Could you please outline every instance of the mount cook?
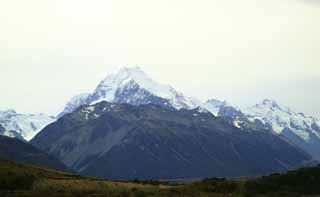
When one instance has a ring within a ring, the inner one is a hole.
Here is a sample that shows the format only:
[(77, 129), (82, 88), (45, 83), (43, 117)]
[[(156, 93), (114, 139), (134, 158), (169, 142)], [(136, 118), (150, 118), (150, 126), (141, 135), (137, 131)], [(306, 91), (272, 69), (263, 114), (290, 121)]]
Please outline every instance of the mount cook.
[[(16, 118), (24, 116), (13, 111), (4, 112), (0, 113), (0, 134), (29, 140), (35, 135), (31, 142), (34, 146), (59, 159), (66, 165), (81, 174), (121, 179), (132, 178), (167, 178), (213, 176), (238, 176), (255, 175), (278, 171), (284, 171), (299, 166), (312, 159), (320, 159), (320, 121), (316, 118), (293, 112), (289, 108), (281, 106), (275, 102), (267, 99), (262, 102), (249, 108), (242, 109), (233, 106), (226, 102), (213, 99), (203, 102), (184, 95), (170, 86), (157, 83), (146, 75), (140, 68), (123, 68), (116, 73), (109, 75), (103, 80), (99, 84), (92, 93), (86, 93), (73, 97), (66, 105), (64, 109), (56, 118), (43, 115), (36, 116), (40, 121), (36, 124), (34, 118)], [(230, 167), (236, 163), (239, 165), (237, 170)]]
[(139, 67), (127, 68), (126, 67), (113, 74), (109, 75), (103, 80), (100, 83), (92, 93), (85, 93), (74, 97), (68, 102), (65, 108), (57, 117), (60, 117), (67, 113), (73, 112), (77, 108), (82, 105), (89, 105), (97, 103), (101, 101), (105, 101), (113, 103), (125, 103), (137, 106), (151, 103), (166, 107), (170, 106), (176, 109), (194, 109), (199, 107), (212, 113), (213, 115), (221, 117), (240, 129), (244, 129), (256, 127), (262, 129), (268, 129), (291, 142), (311, 155), (318, 160), (320, 159), (320, 119), (299, 113), (294, 112), (287, 107), (281, 106), (274, 101), (266, 99), (261, 103), (248, 108), (241, 109), (231, 105), (225, 101), (220, 101), (216, 99), (211, 99), (205, 102), (202, 102), (198, 100), (184, 95), (170, 86), (157, 83), (145, 74)]

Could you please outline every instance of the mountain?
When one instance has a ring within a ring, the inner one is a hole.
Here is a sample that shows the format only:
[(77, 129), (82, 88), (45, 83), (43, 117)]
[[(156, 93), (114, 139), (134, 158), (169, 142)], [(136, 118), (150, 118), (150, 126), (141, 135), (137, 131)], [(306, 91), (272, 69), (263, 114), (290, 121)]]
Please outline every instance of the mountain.
[(231, 106), (225, 101), (221, 101), (216, 99), (210, 99), (206, 101), (202, 106), (211, 112), (213, 115), (218, 116), (220, 109), (227, 106)]
[(274, 132), (306, 151), (316, 159), (320, 160), (320, 143), (319, 138), (320, 124), (318, 119), (306, 116), (301, 113), (296, 113), (285, 107), (281, 107), (274, 101), (266, 99), (261, 103), (249, 108), (241, 109), (230, 104), (225, 101), (220, 101), (216, 99), (211, 99), (205, 102), (201, 102), (196, 99), (188, 97), (177, 91), (170, 86), (160, 84), (149, 78), (138, 66), (134, 68), (122, 68), (117, 72), (108, 76), (103, 80), (99, 84), (93, 92), (79, 95), (71, 99), (67, 104), (64, 110), (57, 116), (59, 117), (72, 112), (82, 105), (91, 105), (102, 101), (106, 101), (114, 103), (126, 103), (137, 106), (147, 104), (155, 104), (164, 107), (172, 107), (176, 109), (193, 109), (200, 107), (207, 110), (216, 116), (220, 117), (225, 121), (242, 130), (269, 130), (269, 132)]
[(0, 123), (0, 135), (9, 137), (14, 138), (21, 139), (19, 140), (24, 140), (24, 139), (20, 134), (15, 131), (10, 131), (6, 130)]
[(261, 130), (269, 130), (270, 132), (274, 132), (307, 152), (314, 157), (314, 159), (320, 160), (320, 120), (302, 113), (297, 113), (286, 107), (280, 105), (275, 101), (268, 99), (263, 100), (261, 103), (248, 108), (240, 109), (231, 105), (226, 102), (222, 102), (218, 100), (212, 99), (205, 103), (204, 107), (217, 116), (218, 116), (237, 127), (244, 130), (248, 129)]
[(220, 101), (216, 99), (210, 99), (201, 106), (203, 107), (216, 116), (220, 117), (222, 119), (232, 125), (240, 129), (245, 130), (257, 130), (255, 131), (263, 130), (267, 130), (271, 131), (272, 129), (258, 120), (253, 121), (249, 119), (247, 115), (244, 113), (237, 107), (231, 105), (225, 101)]
[(280, 105), (275, 101), (266, 99), (261, 103), (250, 107), (243, 110), (244, 112), (251, 121), (255, 121), (259, 120), (261, 122), (265, 125), (272, 128), (273, 131), (284, 137), (291, 142), (295, 144), (310, 154), (316, 159), (320, 160), (320, 120), (311, 116), (307, 116), (302, 113), (297, 113), (286, 107)]
[(133, 105), (139, 105), (151, 103), (164, 106), (169, 106), (178, 109), (184, 108), (191, 109), (201, 105), (201, 102), (195, 99), (187, 97), (170, 86), (157, 83), (149, 77), (138, 67), (132, 68), (122, 68), (117, 72), (107, 76), (104, 80), (103, 79), (92, 93), (87, 93), (76, 96), (67, 103), (65, 109), (57, 117), (61, 117), (65, 114), (74, 111), (78, 107), (85, 104), (88, 105), (97, 103), (101, 101), (106, 101), (114, 103), (127, 103)]
[(3, 135), (11, 137), (16, 137), (21, 139), (28, 140), (27, 141), (31, 139), (42, 129), (47, 125), (52, 122), (56, 119), (53, 117), (42, 114), (25, 114), (17, 113), (16, 111), (12, 110), (7, 110), (5, 111), (0, 111), (0, 124), (4, 129), (6, 131), (1, 132), (0, 130), (0, 134)]
[(70, 113), (77, 109), (80, 106), (86, 104), (86, 101), (90, 94), (88, 93), (82, 93), (84, 94), (80, 94), (76, 96), (75, 96), (72, 98), (70, 100), (66, 105), (63, 111), (64, 112), (62, 112), (56, 117), (61, 117), (65, 114)]
[(248, 108), (240, 109), (233, 106), (224, 101), (224, 102), (214, 99), (210, 99), (203, 106), (211, 112), (237, 127), (244, 130), (248, 129), (262, 129), (277, 133), (280, 136), (288, 140), (308, 153), (316, 159), (320, 161), (320, 120), (314, 117), (292, 111), (290, 108), (280, 105), (275, 101), (268, 99), (263, 100), (261, 103)]
[[(194, 98), (184, 96), (183, 94), (177, 91), (170, 86), (160, 84), (151, 79), (138, 67), (132, 68), (122, 68), (117, 72), (108, 76), (103, 80), (100, 83), (92, 93), (86, 93), (75, 96), (67, 103), (64, 110), (57, 116), (59, 117), (72, 112), (82, 105), (90, 105), (101, 101), (105, 101), (115, 103), (126, 103), (137, 106), (150, 103), (163, 106), (164, 107), (172, 107), (176, 109), (193, 109), (200, 107), (207, 110), (216, 116), (220, 116), (237, 127), (241, 128), (239, 124), (251, 124), (251, 127), (254, 127), (253, 123), (247, 119), (244, 114), (240, 115), (242, 112), (237, 108), (236, 108), (225, 101), (220, 101), (216, 99), (211, 99), (204, 103)], [(235, 117), (235, 114), (231, 115), (231, 111), (239, 111), (239, 117)]]
[(32, 144), (42, 150), (60, 159), (69, 167), (82, 174), (117, 179), (131, 179), (135, 178), (148, 179), (190, 178), (216, 176), (243, 176), (263, 174), (278, 171), (284, 171), (300, 165), (304, 162), (311, 159), (307, 154), (271, 132), (263, 130), (258, 132), (253, 130), (242, 130), (213, 115), (200, 107), (190, 110), (183, 108), (179, 110), (172, 107), (150, 104), (136, 106), (132, 105), (111, 103), (103, 101), (92, 105), (83, 105), (73, 112), (65, 115), (45, 128), (31, 140)]
[(39, 150), (31, 145), (18, 139), (0, 135), (0, 159), (12, 160), (17, 162), (20, 163), (30, 164), (38, 166), (47, 167), (60, 170), (64, 170), (65, 171), (69, 169), (63, 164), (63, 163), (40, 150)]

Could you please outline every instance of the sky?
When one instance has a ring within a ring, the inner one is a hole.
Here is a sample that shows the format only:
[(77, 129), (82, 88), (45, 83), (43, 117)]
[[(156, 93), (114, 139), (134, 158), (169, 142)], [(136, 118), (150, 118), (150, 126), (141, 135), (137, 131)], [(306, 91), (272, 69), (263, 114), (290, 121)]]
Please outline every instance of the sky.
[(169, 84), (186, 95), (203, 100), (214, 98), (225, 100), (232, 104), (242, 107), (253, 105), (268, 97), (297, 111), (320, 117), (320, 0), (314, 0), (151, 0), (27, 0), (0, 1), (0, 109), (14, 109), (19, 112), (28, 113), (46, 113), (54, 116), (61, 111), (68, 100), (76, 94), (92, 91), (105, 76), (120, 67), (139, 66), (155, 80), (165, 84)]

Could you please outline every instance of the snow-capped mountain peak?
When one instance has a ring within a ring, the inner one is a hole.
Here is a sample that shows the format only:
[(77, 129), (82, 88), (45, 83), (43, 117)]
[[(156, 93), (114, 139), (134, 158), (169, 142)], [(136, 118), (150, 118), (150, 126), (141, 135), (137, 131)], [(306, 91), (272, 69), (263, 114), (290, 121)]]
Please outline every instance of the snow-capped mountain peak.
[(177, 91), (171, 86), (158, 83), (152, 79), (139, 67), (127, 68), (129, 67), (124, 67), (116, 72), (105, 77), (98, 85), (92, 93), (83, 96), (79, 96), (71, 100), (66, 106), (64, 110), (58, 117), (71, 112), (81, 105), (85, 104), (90, 105), (103, 101), (118, 103), (128, 103), (134, 105), (138, 105), (152, 103), (162, 105), (169, 105), (177, 109), (185, 108), (192, 109), (201, 105), (201, 102), (192, 98), (186, 97), (181, 93)]
[(243, 111), (254, 118), (259, 119), (272, 125), (273, 129), (278, 133), (281, 133), (284, 128), (290, 126), (291, 119), (294, 117), (299, 119), (299, 115), (292, 112), (291, 111), (288, 107), (281, 106), (275, 101), (268, 99), (264, 99), (262, 102), (251, 107), (244, 109)]
[(21, 137), (26, 140), (30, 140), (31, 139), (42, 129), (47, 125), (55, 121), (55, 118), (44, 114), (25, 114), (17, 113), (16, 111), (12, 110), (6, 110), (4, 111), (0, 111), (0, 125), (6, 130), (1, 133), (0, 131), (0, 134), (12, 137)]
[(110, 101), (114, 100), (115, 94), (117, 89), (122, 88), (129, 84), (133, 82), (137, 84), (142, 88), (156, 96), (167, 99), (172, 99), (173, 97), (180, 96), (179, 93), (174, 90), (171, 86), (165, 85), (160, 84), (151, 79), (144, 71), (142, 71), (140, 67), (135, 67), (131, 68), (125, 67), (121, 69), (116, 73), (109, 75), (103, 80), (99, 84), (95, 91), (100, 91), (102, 90), (108, 92), (104, 100)]
[(80, 106), (84, 104), (86, 104), (86, 102), (90, 94), (88, 93), (83, 93), (78, 95), (77, 95), (71, 98), (66, 105), (64, 109), (64, 111), (57, 115), (57, 118), (59, 118), (63, 116), (64, 114), (73, 112), (76, 109)]
[(207, 100), (204, 104), (203, 107), (210, 111), (210, 112), (216, 116), (218, 116), (220, 109), (225, 106), (229, 105), (226, 101), (222, 101), (215, 99), (211, 99)]
[(244, 112), (248, 115), (249, 119), (253, 121), (257, 119), (262, 121), (265, 125), (266, 124), (270, 125), (275, 132), (284, 136), (288, 139), (294, 143), (298, 145), (315, 157), (319, 159), (320, 157), (320, 151), (318, 147), (320, 146), (320, 123), (319, 119), (309, 116), (307, 116), (302, 113), (297, 113), (291, 110), (290, 108), (280, 105), (274, 101), (267, 99), (265, 99), (262, 103), (254, 105), (254, 106), (244, 109)]
[(280, 108), (280, 107), (276, 101), (274, 100), (268, 99), (264, 99), (262, 102), (263, 105), (269, 106), (275, 108)]
[(268, 99), (264, 99), (261, 104), (256, 104), (256, 107), (264, 108), (273, 109), (271, 110), (276, 110), (285, 111), (286, 113), (290, 113), (292, 112), (288, 107), (279, 105), (275, 100)]
[(151, 103), (166, 107), (173, 107), (177, 109), (193, 109), (195, 117), (201, 112), (207, 113), (207, 110), (216, 116), (218, 116), (241, 130), (268, 131), (275, 132), (301, 148), (320, 160), (320, 123), (319, 119), (308, 116), (301, 113), (297, 113), (271, 99), (265, 99), (260, 103), (248, 108), (242, 109), (229, 104), (225, 101), (220, 101), (216, 99), (211, 99), (203, 103), (193, 98), (187, 97), (170, 86), (161, 84), (153, 80), (143, 71), (138, 67), (129, 68), (125, 67), (106, 77), (101, 81), (92, 93), (79, 95), (73, 98), (66, 106), (60, 117), (67, 113), (71, 113), (81, 105), (92, 105), (101, 101), (106, 101), (112, 103), (126, 103), (137, 106)]
[(11, 116), (15, 115), (18, 113), (16, 111), (12, 109), (7, 109), (9, 110), (4, 110), (0, 111), (0, 118)]

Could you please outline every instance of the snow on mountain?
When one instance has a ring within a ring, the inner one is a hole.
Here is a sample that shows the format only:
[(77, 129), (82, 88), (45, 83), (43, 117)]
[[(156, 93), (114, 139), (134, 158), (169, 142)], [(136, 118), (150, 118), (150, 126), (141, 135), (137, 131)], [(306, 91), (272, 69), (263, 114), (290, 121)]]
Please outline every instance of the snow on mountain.
[(25, 140), (20, 134), (15, 131), (10, 130), (12, 131), (7, 130), (3, 129), (5, 130), (0, 131), (0, 135), (5, 136), (12, 138), (16, 138), (21, 140), (23, 141)]
[[(230, 104), (225, 101), (221, 101), (216, 99), (210, 99), (204, 103), (202, 107), (206, 108), (209, 111), (214, 115), (220, 117), (234, 126), (240, 129), (247, 130), (255, 128), (257, 128), (257, 124), (252, 122), (248, 120), (247, 116), (237, 107), (234, 106)], [(259, 126), (259, 129), (263, 129), (264, 130), (265, 128)]]
[(280, 134), (285, 128), (294, 129), (297, 135), (303, 139), (307, 141), (309, 138), (310, 133), (314, 133), (320, 137), (320, 130), (314, 129), (319, 125), (319, 121), (315, 118), (310, 116), (306, 116), (302, 113), (297, 113), (286, 107), (281, 106), (274, 101), (266, 99), (260, 104), (256, 104), (255, 106), (244, 109), (245, 113), (251, 116), (251, 119), (260, 119), (265, 123), (269, 123), (272, 127), (274, 131)]
[(203, 177), (245, 176), (283, 171), (298, 166), (311, 159), (309, 155), (276, 135), (267, 131), (256, 132), (249, 129), (245, 132), (215, 117), (206, 110), (200, 107), (191, 110), (185, 109), (177, 110), (171, 107), (167, 108), (153, 104), (136, 106), (102, 101), (93, 105), (83, 105), (73, 112), (64, 116), (41, 131), (36, 137), (31, 140), (31, 144), (64, 162), (69, 167), (81, 175), (104, 177), (115, 179), (133, 179), (137, 177), (144, 179), (169, 179)]
[(204, 103), (203, 106), (205, 108), (210, 111), (210, 112), (216, 116), (218, 116), (218, 114), (221, 108), (225, 106), (229, 105), (226, 101), (222, 101), (215, 99), (210, 99)]
[(281, 106), (274, 101), (266, 99), (260, 104), (242, 110), (239, 108), (231, 105), (225, 101), (220, 101), (215, 99), (211, 99), (204, 103), (193, 98), (187, 97), (170, 86), (157, 83), (149, 77), (138, 67), (132, 68), (122, 68), (115, 73), (108, 76), (101, 81), (92, 93), (79, 95), (71, 99), (67, 104), (63, 112), (59, 114), (59, 118), (65, 114), (72, 112), (81, 105), (92, 105), (102, 101), (114, 103), (126, 103), (137, 106), (151, 103), (166, 107), (172, 107), (178, 109), (194, 109), (198, 107), (201, 109), (206, 109), (214, 115), (219, 116), (231, 124), (243, 130), (257, 130), (255, 131), (268, 130), (273, 131), (277, 133), (309, 153), (316, 158), (320, 158), (320, 123), (319, 119), (307, 116), (301, 113), (295, 113), (288, 108)]
[(169, 85), (164, 85), (156, 82), (146, 75), (139, 67), (129, 68), (124, 67), (117, 72), (108, 76), (102, 80), (93, 92), (89, 94), (83, 94), (79, 96), (73, 98), (66, 106), (62, 113), (58, 117), (71, 112), (81, 105), (86, 104), (94, 104), (103, 101), (118, 103), (128, 103), (134, 105), (138, 105), (152, 103), (171, 106), (177, 109), (185, 108), (190, 109), (196, 108), (196, 107), (201, 105), (201, 102), (197, 100), (192, 98), (186, 97), (181, 93), (177, 91)]
[(218, 116), (237, 127), (245, 131), (249, 129), (260, 131), (261, 130), (269, 130), (276, 133), (297, 146), (311, 155), (316, 159), (320, 160), (320, 120), (316, 118), (292, 111), (290, 108), (280, 105), (275, 101), (267, 99), (263, 100), (263, 102), (242, 110), (227, 103), (214, 99), (212, 99), (207, 101), (203, 106), (215, 115)]
[(318, 159), (320, 158), (320, 120), (311, 116), (307, 116), (302, 113), (297, 113), (293, 111), (287, 107), (281, 106), (276, 102), (272, 100), (266, 99), (261, 103), (243, 110), (248, 116), (251, 121), (259, 120), (266, 124), (270, 125), (275, 132), (285, 137), (289, 140), (301, 147)]
[(23, 140), (22, 136), (17, 133), (18, 132), (13, 131), (10, 131), (6, 130), (0, 123), (0, 135), (1, 135), (13, 138), (18, 138)]
[(84, 94), (80, 94), (73, 97), (69, 100), (65, 107), (63, 112), (58, 115), (57, 118), (59, 118), (64, 115), (64, 114), (73, 112), (76, 109), (80, 106), (86, 104), (86, 100), (87, 100), (90, 94), (88, 93), (82, 93)]
[(42, 114), (22, 114), (18, 113), (13, 110), (7, 110), (5, 111), (0, 111), (0, 123), (5, 130), (0, 134), (5, 135), (11, 137), (18, 137), (16, 138), (24, 137), (22, 138), (28, 141), (32, 139), (37, 133), (47, 125), (55, 121), (55, 118), (53, 117)]

